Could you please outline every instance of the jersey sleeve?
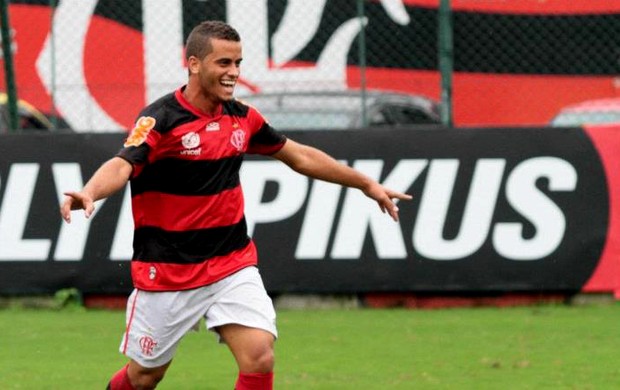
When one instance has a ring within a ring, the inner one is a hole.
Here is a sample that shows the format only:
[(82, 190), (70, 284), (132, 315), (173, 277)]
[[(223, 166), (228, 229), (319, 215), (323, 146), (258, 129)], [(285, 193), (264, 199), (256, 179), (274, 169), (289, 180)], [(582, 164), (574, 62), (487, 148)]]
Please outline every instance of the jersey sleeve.
[(261, 113), (253, 107), (250, 107), (248, 115), (249, 120), (255, 130), (252, 134), (247, 152), (248, 153), (253, 154), (270, 155), (280, 150), (284, 145), (287, 138), (272, 127), (267, 120), (263, 117)]
[(151, 110), (147, 107), (142, 111), (133, 128), (129, 133), (122, 147), (119, 151), (116, 156), (124, 159), (134, 166), (134, 177), (148, 161), (150, 151), (154, 149), (161, 137), (161, 133), (157, 130), (165, 119), (155, 111)]

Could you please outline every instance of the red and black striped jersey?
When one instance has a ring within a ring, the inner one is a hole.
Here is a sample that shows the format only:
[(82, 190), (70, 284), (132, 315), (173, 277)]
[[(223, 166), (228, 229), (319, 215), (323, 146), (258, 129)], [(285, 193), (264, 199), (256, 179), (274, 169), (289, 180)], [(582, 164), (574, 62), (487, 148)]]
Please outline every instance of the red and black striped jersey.
[(214, 116), (205, 115), (187, 102), (183, 96), (183, 87), (164, 96), (142, 110), (134, 128), (117, 156), (127, 160), (134, 166), (130, 182), (134, 224), (133, 255), (131, 264), (132, 276), (135, 287), (146, 290), (163, 291), (191, 289), (213, 283), (245, 267), (257, 264), (256, 248), (247, 233), (239, 171), (245, 153), (269, 155), (279, 151), (287, 139), (271, 127), (257, 110), (234, 99), (221, 105), (219, 112)]

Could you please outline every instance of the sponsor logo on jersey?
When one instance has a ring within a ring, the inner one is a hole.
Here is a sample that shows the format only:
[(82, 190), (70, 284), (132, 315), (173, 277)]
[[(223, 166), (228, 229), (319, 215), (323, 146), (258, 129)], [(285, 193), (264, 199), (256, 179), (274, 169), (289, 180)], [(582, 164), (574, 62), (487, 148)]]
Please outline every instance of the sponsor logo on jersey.
[(200, 144), (200, 137), (197, 133), (193, 132), (189, 132), (182, 137), (182, 145), (187, 149), (193, 149), (199, 146)]
[(182, 145), (186, 149), (181, 151), (181, 155), (193, 155), (195, 156), (200, 155), (201, 151), (200, 144), (200, 137), (198, 133), (190, 132), (186, 134), (181, 138)]
[(211, 122), (207, 124), (205, 130), (208, 132), (214, 131), (218, 131), (220, 130), (220, 126), (219, 122)]
[(143, 116), (138, 119), (134, 127), (131, 131), (124, 144), (124, 147), (128, 147), (132, 146), (136, 147), (140, 145), (145, 142), (150, 131), (155, 127), (156, 121), (153, 117), (145, 117)]
[(240, 152), (242, 152), (245, 145), (245, 133), (243, 130), (239, 129), (234, 131), (233, 132), (230, 139), (231, 144)]

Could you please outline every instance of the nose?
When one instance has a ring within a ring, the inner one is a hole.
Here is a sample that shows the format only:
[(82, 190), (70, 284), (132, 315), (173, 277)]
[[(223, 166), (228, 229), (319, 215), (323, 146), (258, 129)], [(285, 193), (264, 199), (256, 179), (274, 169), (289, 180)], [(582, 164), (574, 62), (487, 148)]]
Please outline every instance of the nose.
[(229, 76), (235, 77), (235, 78), (239, 77), (240, 73), (240, 67), (237, 65), (233, 65), (229, 67), (227, 72)]

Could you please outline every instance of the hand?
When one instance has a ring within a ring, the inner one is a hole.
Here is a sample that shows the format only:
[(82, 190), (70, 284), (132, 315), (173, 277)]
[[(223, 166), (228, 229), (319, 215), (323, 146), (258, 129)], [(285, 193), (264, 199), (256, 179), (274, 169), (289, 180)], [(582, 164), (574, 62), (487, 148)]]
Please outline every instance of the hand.
[(397, 200), (408, 200), (413, 199), (411, 195), (391, 190), (382, 186), (375, 182), (370, 188), (364, 191), (367, 196), (375, 200), (383, 213), (388, 213), (394, 221), (398, 222), (399, 218), (398, 213), (399, 209), (395, 204)]
[(82, 192), (65, 192), (64, 195), (66, 195), (65, 199), (61, 206), (60, 211), (62, 217), (67, 223), (71, 223), (71, 210), (84, 209), (86, 218), (90, 217), (94, 211), (94, 202), (92, 198), (86, 194)]

